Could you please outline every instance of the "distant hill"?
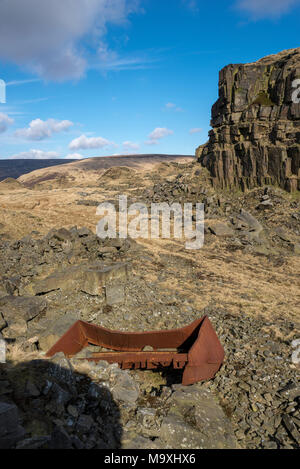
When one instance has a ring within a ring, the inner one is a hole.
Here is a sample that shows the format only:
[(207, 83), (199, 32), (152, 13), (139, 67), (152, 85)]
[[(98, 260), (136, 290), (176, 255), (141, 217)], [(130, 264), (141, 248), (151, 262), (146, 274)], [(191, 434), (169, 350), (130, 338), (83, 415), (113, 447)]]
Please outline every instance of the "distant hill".
[(15, 160), (9, 159), (0, 159), (0, 181), (1, 181), (7, 178), (12, 178), (16, 179), (22, 175), (29, 173), (35, 170), (69, 163), (77, 160), (55, 159), (47, 159), (43, 160), (25, 159)]
[(189, 155), (169, 155), (152, 154), (148, 155), (130, 155), (122, 156), (100, 157), (88, 158), (81, 160), (77, 160), (68, 164), (40, 169), (34, 171), (29, 174), (23, 174), (18, 180), (27, 187), (32, 187), (37, 184), (41, 184), (54, 187), (53, 184), (60, 186), (79, 184), (83, 185), (94, 184), (98, 179), (100, 175), (111, 168), (124, 167), (133, 169), (139, 172), (150, 170), (156, 165), (163, 163), (171, 163), (173, 162), (182, 163), (194, 161), (196, 157)]
[(75, 163), (75, 168), (89, 171), (94, 170), (104, 170), (114, 166), (140, 167), (150, 165), (164, 161), (168, 162), (173, 161), (179, 161), (184, 159), (191, 160), (195, 157), (191, 155), (171, 155), (151, 154), (149, 155), (107, 156), (103, 157), (85, 158), (83, 160), (61, 159), (50, 159), (40, 160), (24, 159), (16, 160), (0, 159), (0, 181), (9, 178), (17, 179), (19, 177), (37, 170)]

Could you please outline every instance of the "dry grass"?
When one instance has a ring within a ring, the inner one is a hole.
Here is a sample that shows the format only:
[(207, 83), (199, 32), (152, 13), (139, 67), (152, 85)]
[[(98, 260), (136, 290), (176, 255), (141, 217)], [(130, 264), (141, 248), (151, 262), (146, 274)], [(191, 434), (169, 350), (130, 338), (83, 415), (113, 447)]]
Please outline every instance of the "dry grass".
[[(160, 282), (166, 292), (173, 292), (190, 301), (193, 307), (201, 310), (211, 304), (236, 314), (262, 315), (269, 318), (284, 316), (295, 321), (299, 319), (300, 291), (300, 269), (299, 256), (286, 256), (282, 265), (274, 267), (272, 259), (265, 256), (259, 256), (241, 251), (228, 252), (225, 241), (214, 240), (199, 251), (193, 252), (185, 250), (183, 242), (175, 240), (139, 240), (138, 242), (151, 254), (149, 263), (135, 261), (135, 271), (149, 282), (159, 278), (162, 267), (166, 278)], [(81, 197), (78, 193), (84, 191), (87, 199), (103, 201), (110, 199), (118, 194), (117, 186), (111, 188), (111, 182), (98, 186), (99, 173), (85, 172), (80, 169), (80, 180), (71, 187), (61, 187), (55, 190), (46, 189), (40, 190), (16, 190), (0, 193), (0, 217), (4, 222), (1, 232), (13, 239), (18, 239), (35, 231), (44, 236), (53, 227), (86, 226), (95, 232), (97, 222), (96, 207), (79, 206), (75, 203)], [(140, 171), (139, 175), (148, 185), (155, 170), (160, 177), (162, 170), (166, 175), (174, 174), (175, 169), (163, 163), (153, 169)], [(126, 184), (132, 177), (125, 172), (115, 184)], [(66, 173), (68, 164), (60, 168)]]

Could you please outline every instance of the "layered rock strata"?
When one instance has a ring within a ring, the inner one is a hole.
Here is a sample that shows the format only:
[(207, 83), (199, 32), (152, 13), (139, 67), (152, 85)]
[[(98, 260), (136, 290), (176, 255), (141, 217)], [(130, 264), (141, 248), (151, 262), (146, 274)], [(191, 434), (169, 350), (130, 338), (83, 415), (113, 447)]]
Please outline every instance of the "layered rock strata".
[(212, 129), (209, 134), (209, 139), (208, 143), (199, 147), (196, 151), (197, 158), (210, 172), (213, 185), (223, 188), (239, 187), (243, 190), (259, 185), (274, 184), (289, 191), (295, 191), (300, 189), (300, 48), (285, 51), (264, 58), (255, 63), (231, 65), (227, 66), (221, 70), (219, 84), (219, 99), (212, 107)]

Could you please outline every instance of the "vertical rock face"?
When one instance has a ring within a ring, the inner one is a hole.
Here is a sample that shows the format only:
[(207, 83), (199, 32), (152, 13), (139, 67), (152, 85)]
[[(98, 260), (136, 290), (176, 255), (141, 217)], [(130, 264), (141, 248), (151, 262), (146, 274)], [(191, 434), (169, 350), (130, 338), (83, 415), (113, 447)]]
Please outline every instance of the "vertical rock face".
[(245, 64), (229, 65), (220, 71), (219, 92), (219, 98), (212, 108), (212, 129), (209, 134), (209, 142), (205, 145), (200, 146), (196, 151), (197, 159), (210, 171), (213, 185), (230, 188), (238, 186), (243, 189), (265, 184), (276, 184), (289, 191), (300, 190), (300, 48), (284, 51), (278, 54), (266, 57), (255, 63)]

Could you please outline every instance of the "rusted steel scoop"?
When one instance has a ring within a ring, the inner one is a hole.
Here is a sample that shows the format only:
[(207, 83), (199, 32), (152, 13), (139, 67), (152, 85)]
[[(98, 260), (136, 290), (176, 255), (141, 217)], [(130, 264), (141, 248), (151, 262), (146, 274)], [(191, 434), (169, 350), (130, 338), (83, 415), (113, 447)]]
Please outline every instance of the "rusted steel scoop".
[[(122, 369), (154, 369), (162, 367), (172, 367), (176, 369), (184, 369), (183, 374), (182, 385), (189, 385), (201, 381), (211, 379), (219, 369), (224, 359), (224, 351), (207, 315), (180, 329), (148, 332), (138, 332), (130, 333), (114, 331), (78, 320), (45, 355), (51, 357), (60, 351), (69, 357), (74, 356), (90, 344), (103, 347), (112, 351), (92, 354), (87, 360), (96, 362), (102, 360), (112, 363), (118, 363)], [(149, 349), (154, 351), (143, 351)]]

